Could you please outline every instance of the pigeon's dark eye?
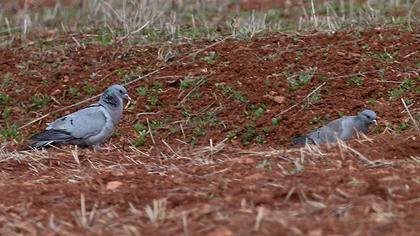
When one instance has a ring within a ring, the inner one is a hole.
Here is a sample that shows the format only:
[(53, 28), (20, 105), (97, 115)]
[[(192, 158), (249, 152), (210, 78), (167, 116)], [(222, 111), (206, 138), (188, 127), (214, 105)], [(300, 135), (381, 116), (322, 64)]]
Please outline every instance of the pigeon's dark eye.
[(125, 93), (121, 90), (118, 91), (122, 94)]

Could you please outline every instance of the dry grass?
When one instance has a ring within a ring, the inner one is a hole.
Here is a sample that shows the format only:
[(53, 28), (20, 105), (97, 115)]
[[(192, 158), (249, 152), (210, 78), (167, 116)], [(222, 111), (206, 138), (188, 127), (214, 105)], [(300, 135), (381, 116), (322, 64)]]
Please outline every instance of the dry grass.
[[(320, 31), (335, 32), (340, 29), (352, 27), (353, 28), (387, 24), (406, 25), (412, 30), (412, 24), (417, 24), (420, 13), (417, 1), (397, 1), (393, 0), (381, 1), (368, 1), (362, 5), (351, 1), (305, 1), (300, 3), (299, 7), (288, 4), (282, 8), (264, 12), (245, 12), (228, 10), (229, 2), (216, 0), (210, 1), (170, 1), (162, 0), (120, 1), (116, 0), (106, 1), (94, 1), (80, 0), (75, 4), (63, 7), (62, 1), (57, 1), (54, 6), (42, 7), (34, 1), (23, 1), (28, 4), (20, 5), (12, 1), (0, 10), (0, 37), (4, 39), (3, 45), (7, 47), (14, 39), (16, 34), (25, 39), (29, 33), (40, 32), (91, 32), (97, 30), (106, 31), (112, 35), (113, 41), (118, 42), (124, 40), (140, 42), (147, 38), (156, 40), (159, 38), (170, 41), (197, 38), (206, 38), (212, 40), (221, 36), (217, 29), (226, 28), (233, 38), (252, 37), (263, 32)], [(395, 9), (402, 12), (402, 16), (392, 16)], [(290, 17), (283, 17), (291, 12), (295, 13)], [(183, 29), (188, 26), (187, 30)]]
[[(132, 199), (126, 204), (103, 205), (103, 200), (94, 198), (84, 190), (73, 199), (75, 208), (71, 211), (72, 219), (57, 215), (48, 209), (48, 221), (44, 216), (35, 218), (30, 214), (32, 206), (27, 202), (12, 206), (0, 205), (0, 222), (4, 222), (0, 228), (2, 234), (14, 234), (21, 231), (34, 236), (38, 232), (54, 232), (70, 236), (74, 230), (97, 234), (108, 232), (115, 234), (138, 235), (149, 227), (154, 229), (159, 228), (169, 233), (176, 228), (185, 235), (192, 235), (198, 232), (196, 221), (209, 217), (227, 222), (234, 222), (238, 219), (226, 208), (199, 204), (194, 208), (185, 208), (181, 205), (176, 208), (167, 199), (177, 192), (189, 192), (198, 196), (205, 196), (212, 192), (213, 180), (221, 178), (231, 181), (234, 166), (242, 165), (250, 160), (261, 161), (270, 160), (270, 168), (263, 166), (262, 170), (268, 173), (272, 171), (282, 173), (283, 181), (278, 183), (264, 183), (268, 188), (283, 189), (288, 193), (283, 197), (283, 204), (290, 204), (295, 207), (283, 208), (253, 205), (253, 199), (242, 200), (240, 209), (236, 210), (251, 219), (250, 224), (254, 232), (264, 232), (267, 226), (272, 224), (283, 227), (287, 227), (289, 231), (302, 234), (306, 231), (294, 223), (296, 219), (327, 211), (339, 218), (351, 214), (360, 207), (356, 202), (345, 204), (332, 203), (330, 199), (338, 197), (346, 199), (356, 198), (364, 200), (348, 190), (338, 189), (325, 195), (315, 187), (303, 183), (289, 183), (293, 176), (312, 175), (306, 172), (315, 168), (322, 171), (338, 173), (347, 169), (343, 164), (351, 160), (357, 171), (367, 171), (373, 167), (385, 170), (391, 165), (400, 168), (413, 165), (419, 166), (419, 157), (412, 157), (405, 160), (389, 161), (379, 160), (369, 156), (369, 147), (359, 151), (348, 143), (340, 142), (335, 145), (326, 146), (308, 145), (300, 148), (284, 149), (239, 149), (226, 146), (224, 142), (214, 144), (210, 142), (208, 146), (189, 150), (174, 150), (168, 145), (168, 149), (175, 155), (163, 161), (159, 155), (133, 151), (124, 153), (118, 157), (106, 154), (98, 155), (90, 151), (71, 149), (65, 152), (15, 152), (1, 151), (1, 162), (2, 166), (17, 163), (27, 167), (29, 172), (35, 175), (25, 182), (27, 186), (48, 181), (53, 176), (61, 176), (56, 180), (63, 184), (67, 181), (88, 186), (89, 191), (102, 191), (90, 180), (110, 172), (115, 176), (125, 176), (139, 168), (146, 168), (149, 176), (173, 176), (206, 180), (212, 180), (208, 186), (195, 187), (187, 185), (168, 190), (158, 198), (152, 198), (144, 205), (140, 204), (137, 199)], [(384, 202), (371, 202), (370, 206), (373, 210), (371, 217), (379, 222), (394, 220), (404, 215), (395, 207), (385, 207)], [(390, 184), (386, 189), (387, 194), (397, 199), (400, 193), (410, 191), (407, 185), (396, 185)], [(380, 184), (407, 181), (395, 173), (390, 176), (379, 179)], [(129, 180), (124, 177), (117, 189), (102, 193), (110, 197), (123, 189)], [(202, 167), (209, 166), (204, 175), (191, 172), (192, 166)], [(370, 141), (363, 138), (351, 142), (372, 145)], [(419, 199), (413, 199), (407, 203), (392, 202), (404, 207), (408, 204), (414, 204)], [(349, 185), (363, 185), (363, 180), (354, 179)], [(54, 167), (50, 165), (58, 160), (62, 165)], [(17, 184), (12, 180), (9, 185)], [(81, 160), (81, 156), (90, 158)], [(196, 161), (201, 158), (208, 161)], [(250, 178), (244, 175), (243, 179)]]

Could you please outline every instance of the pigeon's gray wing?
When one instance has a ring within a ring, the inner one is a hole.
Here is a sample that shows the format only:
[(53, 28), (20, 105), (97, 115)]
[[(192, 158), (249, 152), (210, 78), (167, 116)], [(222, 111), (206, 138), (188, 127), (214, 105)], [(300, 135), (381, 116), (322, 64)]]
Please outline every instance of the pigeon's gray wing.
[(72, 137), (79, 139), (85, 139), (91, 136), (94, 136), (100, 133), (105, 126), (107, 121), (107, 117), (104, 113), (103, 107), (93, 105), (58, 119), (52, 123), (47, 127), (47, 130), (62, 130), (70, 133)]
[(92, 145), (101, 142), (110, 133), (104, 130), (110, 130), (110, 119), (103, 107), (99, 105), (93, 105), (58, 119), (49, 125), (46, 130), (38, 134), (35, 135), (30, 139), (35, 142), (30, 146), (37, 148), (48, 145), (52, 143), (64, 143), (82, 145)]
[(317, 144), (322, 144), (327, 142), (329, 143), (336, 142), (337, 137), (341, 139), (343, 132), (343, 124), (347, 122), (344, 121), (348, 118), (346, 117), (342, 117), (344, 118), (337, 119), (307, 135), (307, 138), (313, 142)]

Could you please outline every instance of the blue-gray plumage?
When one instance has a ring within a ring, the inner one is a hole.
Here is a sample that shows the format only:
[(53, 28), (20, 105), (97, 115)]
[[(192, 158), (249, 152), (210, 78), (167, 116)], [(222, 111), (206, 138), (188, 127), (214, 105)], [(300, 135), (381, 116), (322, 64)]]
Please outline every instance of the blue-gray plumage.
[(356, 116), (347, 116), (337, 119), (318, 129), (306, 135), (293, 138), (293, 144), (304, 144), (308, 143), (313, 144), (333, 143), (337, 142), (337, 139), (343, 140), (347, 140), (353, 137), (358, 133), (366, 133), (368, 129), (371, 124), (376, 123), (376, 113), (371, 110), (364, 110)]
[(114, 127), (120, 122), (124, 107), (124, 100), (128, 100), (130, 99), (125, 88), (120, 85), (112, 85), (102, 94), (98, 102), (68, 115), (60, 118), (49, 124), (46, 130), (31, 137), (32, 144), (29, 147), (36, 148), (46, 147), (55, 144), (71, 144), (81, 146), (89, 146), (93, 145), (95, 150), (99, 150), (102, 142), (112, 134)]

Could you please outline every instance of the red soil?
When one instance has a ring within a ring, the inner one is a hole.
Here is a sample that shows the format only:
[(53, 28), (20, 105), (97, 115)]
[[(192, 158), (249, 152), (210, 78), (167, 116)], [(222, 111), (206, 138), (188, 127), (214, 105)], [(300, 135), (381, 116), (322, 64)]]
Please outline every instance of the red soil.
[[(401, 122), (412, 124), (399, 99), (390, 100), (389, 93), (407, 79), (415, 82), (402, 96), (414, 102), (410, 109), (414, 116), (418, 116), (418, 67), (420, 47), (416, 33), (389, 28), (368, 30), (364, 32), (348, 31), (334, 34), (292, 35), (272, 34), (246, 41), (227, 40), (193, 57), (181, 58), (210, 44), (205, 42), (172, 46), (175, 58), (158, 73), (145, 80), (140, 80), (127, 87), (134, 100), (107, 146), (113, 148), (112, 152), (93, 153), (89, 150), (79, 150), (79, 166), (70, 152), (71, 147), (23, 156), (1, 155), (0, 166), (0, 232), (7, 235), (19, 233), (50, 235), (60, 234), (107, 235), (129, 234), (136, 235), (335, 235), (352, 234), (415, 235), (419, 230), (420, 207), (419, 162), (419, 133), (410, 128), (400, 134), (381, 133), (387, 124), (396, 129)], [(102, 46), (95, 35), (74, 35), (86, 48), (78, 47), (69, 37), (35, 40), (26, 46), (19, 44), (7, 49), (0, 49), (0, 71), (10, 79), (1, 91), (14, 99), (1, 105), (1, 111), (10, 106), (13, 111), (9, 120), (22, 125), (37, 117), (89, 97), (85, 84), (94, 86), (97, 94), (111, 84), (146, 74), (166, 64), (158, 57), (159, 46), (135, 46), (129, 48), (123, 45)], [(367, 134), (371, 141), (352, 140), (349, 145), (369, 161), (351, 151), (324, 147), (324, 155), (306, 155), (297, 150), (269, 155), (261, 151), (288, 147), (293, 136), (309, 131), (325, 122), (339, 117), (338, 111), (348, 115), (369, 107), (376, 111), (379, 117), (379, 127)], [(132, 126), (137, 122), (147, 125), (147, 120), (162, 122), (145, 141), (145, 145), (138, 147), (146, 156), (129, 148), (138, 137)], [(166, 218), (152, 224), (144, 210), (153, 200), (166, 198)], [(311, 82), (293, 90), (286, 78), (312, 69), (316, 68)], [(48, 117), (22, 130), (25, 139), (45, 127), (45, 123), (79, 107)], [(206, 83), (196, 88), (180, 89), (180, 78), (206, 78)], [(312, 100), (312, 105), (306, 101), (283, 113), (323, 83), (319, 99)], [(34, 108), (31, 95), (50, 95), (52, 101), (39, 109)], [(246, 146), (247, 127), (255, 121), (255, 132), (265, 141), (260, 145), (255, 137)], [(150, 104), (151, 95), (142, 98), (135, 90), (145, 86), (159, 99), (155, 107)], [(85, 200), (87, 224), (80, 222), (81, 195)], [(196, 152), (209, 144), (210, 138), (215, 146), (213, 152)], [(227, 137), (231, 138), (219, 153), (216, 145)], [(349, 81), (359, 73), (363, 84), (359, 86)], [(70, 94), (69, 87), (79, 88), (80, 97)], [(258, 106), (266, 108), (259, 118), (255, 114)], [(214, 123), (205, 119), (206, 112), (211, 112)], [(272, 125), (272, 118), (280, 117), (280, 125)], [(12, 150), (17, 146), (9, 142), (5, 149)], [(194, 142), (197, 149), (182, 142)], [(156, 81), (162, 83), (162, 88), (157, 88)], [(147, 110), (155, 114), (139, 114)], [(229, 135), (236, 130), (236, 138)]]

